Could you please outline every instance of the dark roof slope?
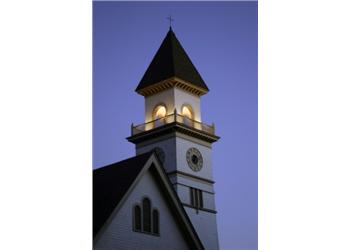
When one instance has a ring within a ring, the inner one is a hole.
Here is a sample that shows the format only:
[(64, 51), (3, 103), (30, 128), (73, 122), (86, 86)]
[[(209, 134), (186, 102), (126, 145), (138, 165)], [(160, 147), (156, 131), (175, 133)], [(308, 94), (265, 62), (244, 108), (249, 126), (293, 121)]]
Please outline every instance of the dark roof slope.
[(128, 159), (123, 161), (119, 162), (97, 169), (93, 170), (93, 235), (95, 236), (104, 224), (127, 191), (143, 168), (145, 164), (152, 154), (152, 152), (148, 152)]
[(193, 64), (185, 51), (176, 37), (174, 33), (171, 28), (170, 29), (157, 52), (135, 91), (138, 91), (153, 84), (157, 83), (161, 81), (175, 76), (205, 90), (209, 90), (202, 78)]

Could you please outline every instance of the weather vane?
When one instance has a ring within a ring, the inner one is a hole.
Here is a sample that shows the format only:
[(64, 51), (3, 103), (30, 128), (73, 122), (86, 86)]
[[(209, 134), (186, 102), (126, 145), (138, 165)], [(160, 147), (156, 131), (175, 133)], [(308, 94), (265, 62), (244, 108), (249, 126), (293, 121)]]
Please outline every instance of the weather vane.
[(170, 29), (172, 26), (171, 25), (174, 20), (171, 16), (171, 15), (166, 18), (169, 20)]

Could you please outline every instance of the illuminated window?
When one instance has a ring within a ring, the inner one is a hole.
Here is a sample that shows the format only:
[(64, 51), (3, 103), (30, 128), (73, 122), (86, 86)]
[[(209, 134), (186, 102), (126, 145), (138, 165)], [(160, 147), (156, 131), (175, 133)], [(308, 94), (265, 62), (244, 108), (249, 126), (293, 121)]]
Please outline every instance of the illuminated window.
[(158, 105), (154, 110), (153, 114), (153, 118), (154, 120), (162, 118), (166, 116), (166, 109), (164, 105)]
[(183, 123), (187, 125), (192, 127), (194, 122), (193, 120), (194, 120), (192, 109), (189, 105), (183, 105), (182, 108), (181, 112), (183, 117)]
[(182, 108), (182, 115), (190, 119), (193, 119), (193, 115), (191, 107), (190, 107), (186, 105), (185, 104)]

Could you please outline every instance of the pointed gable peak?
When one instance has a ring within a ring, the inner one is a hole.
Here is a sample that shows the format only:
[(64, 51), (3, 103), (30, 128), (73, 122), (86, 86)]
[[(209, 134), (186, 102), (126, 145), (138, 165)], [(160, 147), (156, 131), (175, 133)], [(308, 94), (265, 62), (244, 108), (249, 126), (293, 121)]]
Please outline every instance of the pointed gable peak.
[(168, 32), (162, 43), (137, 87), (135, 91), (143, 95), (149, 95), (167, 88), (175, 86), (182, 87), (195, 94), (202, 95), (209, 91), (209, 90), (199, 73), (193, 64), (177, 38), (171, 27)]

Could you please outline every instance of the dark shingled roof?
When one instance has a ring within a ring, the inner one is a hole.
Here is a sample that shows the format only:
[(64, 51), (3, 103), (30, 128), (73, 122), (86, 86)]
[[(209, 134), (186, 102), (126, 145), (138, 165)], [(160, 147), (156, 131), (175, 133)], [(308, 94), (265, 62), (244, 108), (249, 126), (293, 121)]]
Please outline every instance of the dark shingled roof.
[(93, 236), (95, 237), (98, 232), (104, 224), (127, 191), (143, 168), (145, 164), (152, 154), (152, 152), (148, 152), (128, 159), (123, 161), (119, 162), (97, 169), (93, 170)]
[(175, 76), (196, 86), (206, 90), (209, 90), (205, 83), (183, 48), (178, 40), (175, 35), (171, 28), (170, 29), (157, 52), (136, 89), (136, 92), (144, 88), (152, 85), (161, 81)]

